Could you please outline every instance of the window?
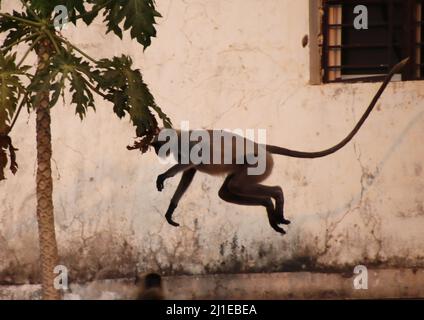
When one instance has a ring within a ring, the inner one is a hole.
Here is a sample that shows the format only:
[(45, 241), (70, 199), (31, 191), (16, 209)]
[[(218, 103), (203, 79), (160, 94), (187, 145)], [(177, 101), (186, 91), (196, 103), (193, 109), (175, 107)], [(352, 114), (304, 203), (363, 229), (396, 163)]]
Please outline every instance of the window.
[[(411, 62), (404, 70), (402, 74), (397, 75), (397, 80), (415, 80), (424, 79), (423, 57), (421, 53), (424, 38), (423, 27), (423, 0), (322, 0), (314, 5), (322, 8), (320, 17), (322, 37), (318, 37), (317, 47), (321, 53), (321, 59), (320, 63), (322, 71), (320, 75), (322, 82), (341, 82), (380, 81), (396, 63), (407, 57), (411, 57)], [(368, 18), (368, 29), (356, 29), (354, 23), (355, 19), (359, 14), (354, 12), (355, 6), (362, 5), (367, 8)], [(312, 19), (311, 23), (317, 22)]]

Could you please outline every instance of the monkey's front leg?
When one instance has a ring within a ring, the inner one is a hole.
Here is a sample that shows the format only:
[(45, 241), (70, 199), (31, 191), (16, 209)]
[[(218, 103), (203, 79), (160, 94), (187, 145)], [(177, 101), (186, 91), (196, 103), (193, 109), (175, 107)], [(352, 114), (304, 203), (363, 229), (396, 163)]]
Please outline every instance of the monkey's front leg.
[(164, 187), (164, 181), (168, 178), (173, 176), (179, 172), (184, 171), (180, 182), (174, 195), (171, 200), (170, 204), (166, 213), (165, 217), (169, 224), (176, 227), (180, 225), (172, 220), (172, 215), (185, 191), (187, 190), (197, 170), (191, 165), (185, 165), (177, 164), (166, 172), (158, 176), (156, 183), (159, 191), (162, 191)]
[(159, 175), (157, 178), (156, 183), (157, 188), (160, 193), (163, 190), (164, 186), (164, 182), (165, 180), (174, 176), (178, 173), (184, 171), (188, 170), (194, 166), (193, 164), (176, 164), (164, 173)]
[(180, 225), (179, 224), (173, 221), (172, 218), (173, 213), (178, 205), (179, 202), (181, 198), (188, 188), (192, 181), (197, 170), (195, 168), (191, 168), (183, 173), (182, 177), (173, 197), (172, 198), (169, 205), (168, 209), (165, 215), (167, 222), (173, 226), (177, 227)]

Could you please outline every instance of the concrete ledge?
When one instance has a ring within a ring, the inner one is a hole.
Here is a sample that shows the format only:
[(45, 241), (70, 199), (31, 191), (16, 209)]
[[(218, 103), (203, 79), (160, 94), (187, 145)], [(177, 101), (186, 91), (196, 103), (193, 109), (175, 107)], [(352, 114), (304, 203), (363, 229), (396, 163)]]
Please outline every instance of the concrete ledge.
[[(167, 298), (172, 299), (379, 299), (402, 298), (424, 298), (424, 270), (402, 269), (374, 269), (368, 271), (368, 290), (356, 290), (353, 286), (353, 275), (347, 275), (332, 273), (312, 273), (308, 272), (257, 274), (227, 274), (213, 275), (164, 277), (164, 285)], [(84, 284), (71, 284), (70, 292), (65, 295), (65, 299), (132, 299), (136, 289), (131, 279), (112, 279), (110, 280), (99, 280)], [(40, 299), (40, 285), (18, 285), (16, 286), (0, 286), (0, 299)]]

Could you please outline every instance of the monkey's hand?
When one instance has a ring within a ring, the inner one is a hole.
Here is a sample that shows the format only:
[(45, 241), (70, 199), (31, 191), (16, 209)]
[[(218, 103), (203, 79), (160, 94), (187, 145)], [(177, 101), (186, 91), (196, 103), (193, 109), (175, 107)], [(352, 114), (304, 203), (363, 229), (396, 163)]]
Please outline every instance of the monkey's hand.
[(164, 182), (166, 178), (164, 178), (166, 177), (162, 174), (158, 176), (156, 182), (156, 186), (158, 191), (161, 192), (164, 188)]
[(174, 211), (177, 206), (175, 204), (171, 202), (167, 211), (165, 215), (165, 217), (168, 223), (173, 226), (175, 227), (179, 227), (180, 225), (172, 220), (172, 216)]

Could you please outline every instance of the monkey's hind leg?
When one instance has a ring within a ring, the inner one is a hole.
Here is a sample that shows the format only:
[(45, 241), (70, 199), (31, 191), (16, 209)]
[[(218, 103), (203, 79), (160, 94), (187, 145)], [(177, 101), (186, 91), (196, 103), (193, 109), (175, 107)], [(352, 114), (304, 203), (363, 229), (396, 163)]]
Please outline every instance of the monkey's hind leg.
[(275, 204), (274, 219), (277, 224), (282, 224), (287, 225), (291, 223), (291, 221), (284, 218), (284, 198), (282, 188), (278, 186), (267, 186), (259, 184), (249, 184), (247, 183), (243, 185), (235, 184), (236, 188), (235, 187), (233, 191), (238, 194), (243, 195), (255, 195), (253, 196), (260, 195), (267, 196), (271, 197), (275, 199)]
[(271, 227), (276, 231), (284, 235), (286, 232), (280, 227), (279, 227), (277, 222), (273, 203), (270, 197), (264, 197), (244, 196), (233, 193), (229, 188), (228, 184), (232, 177), (232, 174), (225, 179), (224, 183), (220, 189), (218, 194), (221, 199), (227, 202), (235, 204), (251, 206), (263, 206), (266, 208), (269, 222)]
[(284, 218), (283, 207), (284, 203), (284, 199), (282, 189), (277, 186), (274, 187), (262, 185), (257, 182), (263, 181), (263, 177), (257, 176), (248, 175), (247, 171), (243, 170), (236, 173), (233, 178), (229, 181), (228, 186), (231, 192), (241, 196), (256, 197), (262, 197), (271, 198), (275, 199), (276, 206), (275, 204), (276, 209), (274, 212), (272, 220), (278, 224), (290, 224), (290, 221)]
[(279, 195), (278, 196), (279, 201), (276, 200), (276, 211), (275, 209), (276, 219), (277, 223), (287, 225), (291, 223), (291, 221), (284, 218), (284, 194), (282, 188), (278, 186), (274, 187), (270, 187), (275, 189)]
[(197, 170), (194, 168), (192, 168), (188, 170), (184, 172), (183, 171), (182, 177), (176, 190), (171, 200), (167, 211), (165, 215), (165, 217), (168, 223), (173, 226), (177, 227), (180, 225), (179, 224), (172, 220), (172, 216), (181, 198), (188, 188), (192, 181)]

